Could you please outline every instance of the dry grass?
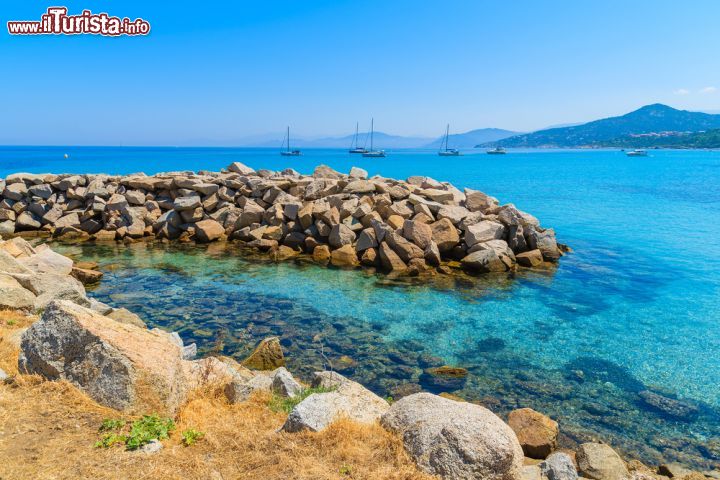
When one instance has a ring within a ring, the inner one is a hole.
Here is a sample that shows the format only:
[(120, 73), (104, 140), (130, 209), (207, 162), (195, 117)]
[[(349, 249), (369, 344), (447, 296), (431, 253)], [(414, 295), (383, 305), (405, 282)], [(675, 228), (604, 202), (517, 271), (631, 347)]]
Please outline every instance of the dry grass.
[[(377, 425), (362, 425), (346, 420), (339, 421), (322, 433), (285, 434), (276, 432), (285, 420), (285, 414), (272, 412), (267, 406), (268, 397), (258, 396), (240, 405), (228, 405), (216, 389), (198, 392), (182, 409), (176, 419), (177, 427), (160, 453), (153, 455), (126, 451), (121, 447), (106, 449), (93, 448), (102, 419), (123, 417), (119, 412), (98, 405), (67, 382), (47, 382), (33, 376), (18, 375), (13, 383), (0, 386), (0, 475), (0, 479), (205, 479), (309, 479), (317, 480), (334, 479), (431, 479), (417, 470), (405, 453), (400, 440)], [(2, 313), (0, 317), (0, 366), (9, 373), (16, 373), (17, 349), (11, 347), (5, 339), (32, 320), (17, 318), (9, 327)], [(188, 427), (205, 432), (205, 437), (192, 447), (182, 446), (180, 433)]]

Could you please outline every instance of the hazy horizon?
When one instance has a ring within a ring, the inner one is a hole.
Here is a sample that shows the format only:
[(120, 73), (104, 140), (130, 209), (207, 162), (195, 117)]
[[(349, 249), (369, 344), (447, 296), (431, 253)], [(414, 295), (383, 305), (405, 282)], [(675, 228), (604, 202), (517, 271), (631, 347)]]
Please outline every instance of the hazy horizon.
[[(220, 1), (202, 9), (187, 1), (173, 2), (173, 8), (131, 0), (111, 5), (95, 0), (63, 2), (73, 14), (85, 9), (149, 21), (153, 29), (148, 37), (46, 36), (0, 36), (0, 50), (9, 72), (0, 79), (0, 98), (5, 108), (0, 116), (0, 145), (231, 145), (246, 137), (277, 135), (289, 124), (297, 138), (337, 137), (352, 133), (357, 120), (365, 131), (372, 116), (377, 130), (393, 135), (437, 138), (448, 122), (455, 134), (486, 127), (528, 132), (559, 124), (578, 123), (624, 114), (647, 104), (659, 103), (694, 111), (720, 111), (720, 66), (710, 60), (720, 35), (714, 23), (720, 4), (710, 1), (695, 2), (691, 9), (666, 0), (647, 5), (613, 1), (598, 4), (521, 1), (503, 4), (451, 0), (442, 4), (423, 4), (402, 0), (396, 2), (320, 0), (311, 4), (282, 1), (265, 4)], [(1, 21), (38, 19), (49, 5), (35, 1), (10, 0), (4, 3)]]

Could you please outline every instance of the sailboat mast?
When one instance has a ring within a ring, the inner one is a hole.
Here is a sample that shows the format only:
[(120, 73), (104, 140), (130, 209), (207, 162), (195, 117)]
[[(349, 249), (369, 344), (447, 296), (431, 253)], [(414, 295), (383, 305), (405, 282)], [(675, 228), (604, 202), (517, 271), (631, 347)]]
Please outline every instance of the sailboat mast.
[(445, 151), (448, 151), (449, 133), (449, 125), (448, 123), (446, 129), (445, 146)]
[(287, 128), (287, 150), (289, 153), (290, 149), (290, 134), (289, 125)]
[(374, 151), (373, 143), (374, 135), (374, 118), (371, 118), (371, 146), (370, 150), (373, 151)]

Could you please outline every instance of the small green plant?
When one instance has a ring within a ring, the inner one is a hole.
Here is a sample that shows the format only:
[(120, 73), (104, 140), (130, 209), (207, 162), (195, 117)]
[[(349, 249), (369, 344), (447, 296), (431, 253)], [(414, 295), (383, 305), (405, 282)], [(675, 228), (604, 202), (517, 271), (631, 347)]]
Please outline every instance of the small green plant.
[(386, 400), (388, 403), (388, 404), (392, 405), (394, 403), (394, 399), (393, 396), (388, 396), (387, 395)]
[(186, 446), (191, 446), (204, 437), (204, 432), (199, 431), (193, 428), (185, 429), (181, 434), (182, 438), (182, 443)]
[(132, 423), (130, 432), (125, 443), (128, 450), (134, 450), (148, 443), (153, 440), (161, 440), (169, 438), (169, 432), (175, 428), (174, 420), (167, 418), (161, 418), (154, 414), (152, 415), (146, 415)]
[(16, 323), (16, 321), (11, 319), (6, 321), (7, 326), (14, 326)]
[(122, 419), (104, 419), (100, 427), (99, 426), (99, 431), (103, 432), (106, 431), (120, 430), (125, 426), (127, 422)]
[(275, 412), (281, 412), (290, 413), (295, 406), (314, 393), (327, 393), (336, 390), (336, 388), (330, 388), (319, 387), (315, 388), (311, 388), (305, 389), (295, 396), (289, 398), (280, 396), (273, 393), (268, 405), (271, 410)]
[(347, 466), (342, 466), (339, 471), (340, 475), (349, 476), (353, 475), (352, 474), (351, 468)]
[(104, 419), (99, 429), (100, 432), (105, 432), (95, 444), (95, 448), (107, 448), (119, 444), (124, 444), (127, 450), (135, 450), (149, 443), (153, 440), (160, 440), (167, 439), (170, 433), (175, 427), (174, 421), (169, 418), (162, 418), (155, 414), (151, 415), (146, 415), (132, 423), (128, 429), (127, 421), (120, 419)]

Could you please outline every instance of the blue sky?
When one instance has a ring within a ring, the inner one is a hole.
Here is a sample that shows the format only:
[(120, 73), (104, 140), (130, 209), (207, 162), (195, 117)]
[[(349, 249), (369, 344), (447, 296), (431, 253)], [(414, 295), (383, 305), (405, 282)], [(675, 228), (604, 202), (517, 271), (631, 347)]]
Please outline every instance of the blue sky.
[[(163, 2), (159, 1), (74, 1), (43, 3), (32, 0), (3, 0), (0, 42), (0, 144), (152, 145), (231, 144), (246, 136), (280, 131), (289, 123), (298, 136), (342, 135), (353, 130), (356, 119), (366, 123), (374, 115), (377, 129), (394, 134), (438, 136), (449, 121), (454, 131), (493, 127), (525, 131), (560, 123), (577, 122), (624, 113), (648, 103), (659, 102), (691, 110), (720, 110), (720, 62), (716, 61), (720, 40), (720, 2), (714, 1), (467, 1), (377, 0)], [(10, 36), (4, 25), (9, 20), (35, 20), (53, 4), (66, 5), (73, 14), (85, 9), (123, 17), (143, 17), (153, 25), (148, 37), (44, 36)]]

